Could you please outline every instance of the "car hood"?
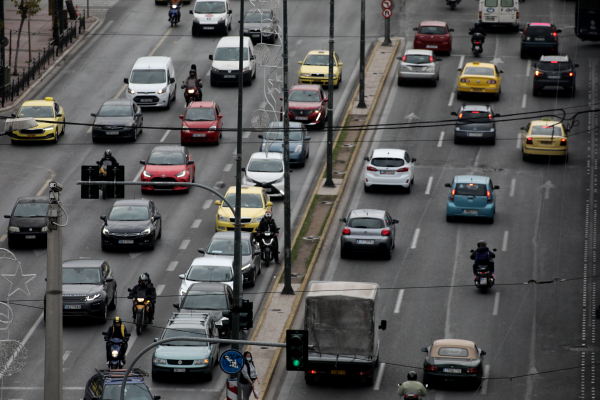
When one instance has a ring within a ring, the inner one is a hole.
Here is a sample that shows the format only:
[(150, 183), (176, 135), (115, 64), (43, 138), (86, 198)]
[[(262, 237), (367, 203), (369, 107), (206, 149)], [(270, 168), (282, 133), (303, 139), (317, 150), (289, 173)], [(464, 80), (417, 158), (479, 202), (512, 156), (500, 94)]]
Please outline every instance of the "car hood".
[(182, 127), (186, 126), (194, 130), (202, 130), (206, 131), (212, 126), (217, 126), (217, 121), (184, 121)]
[(271, 173), (273, 172), (250, 172), (246, 171), (246, 178), (259, 183), (269, 183), (278, 180), (283, 177), (283, 172)]
[(46, 217), (11, 217), (9, 221), (9, 225), (21, 228), (39, 228), (43, 227), (47, 225), (46, 221)]
[(129, 84), (128, 88), (135, 91), (135, 94), (151, 93), (155, 93), (164, 88), (168, 86), (166, 81), (165, 83), (152, 84), (148, 84), (130, 83)]
[(253, 30), (264, 30), (271, 27), (271, 25), (272, 24), (263, 22), (264, 23), (250, 23), (244, 22), (244, 29)]
[(163, 175), (171, 177), (185, 170), (186, 169), (185, 165), (146, 165), (144, 170), (154, 176), (159, 176)]
[[(238, 71), (239, 63), (238, 61), (224, 61), (214, 60), (212, 64), (212, 67), (220, 70), (234, 71)], [(250, 64), (248, 60), (244, 60), (243, 62), (243, 66), (246, 67)]]
[(131, 116), (127, 116), (125, 117), (96, 117), (94, 121), (95, 126), (96, 125), (111, 125), (122, 126), (127, 124), (133, 122), (133, 117)]
[(300, 102), (292, 101), (290, 102), (289, 103), (289, 109), (304, 110), (313, 110), (318, 109), (322, 106), (320, 102)]
[[(262, 216), (266, 211), (266, 209), (260, 208), (241, 208), (241, 218), (256, 218)], [(231, 209), (226, 206), (221, 206), (218, 211), (220, 214), (229, 218), (233, 218), (234, 216)]]
[[(299, 73), (307, 73), (324, 74), (328, 74), (329, 72), (329, 66), (324, 66), (306, 65), (302, 65), (300, 69)], [(334, 65), (333, 69), (334, 75), (338, 73), (338, 67)]]
[(148, 220), (142, 221), (112, 221), (108, 220), (106, 224), (106, 228), (112, 233), (137, 233), (141, 232), (152, 225), (150, 223)]
[(208, 358), (211, 354), (209, 346), (177, 346), (173, 345), (169, 346), (165, 345), (161, 345), (156, 348), (154, 353), (154, 357), (158, 358), (176, 360), (181, 360), (204, 359)]
[(63, 284), (62, 289), (63, 287), (63, 296), (76, 295), (87, 295), (91, 293), (99, 293), (102, 289), (102, 285), (92, 284)]

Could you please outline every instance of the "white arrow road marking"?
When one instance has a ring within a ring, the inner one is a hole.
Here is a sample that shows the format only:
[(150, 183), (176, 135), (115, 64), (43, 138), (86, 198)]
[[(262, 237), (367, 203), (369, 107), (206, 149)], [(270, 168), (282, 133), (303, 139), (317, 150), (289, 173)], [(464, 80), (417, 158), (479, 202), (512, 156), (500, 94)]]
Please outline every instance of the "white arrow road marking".
[(399, 313), (405, 289), (400, 289), (399, 292), (396, 304), (394, 309), (394, 313)]
[(539, 187), (542, 188), (545, 190), (545, 194), (544, 195), (545, 199), (549, 199), (550, 191), (550, 189), (554, 189), (557, 187), (550, 181), (548, 181), (543, 185)]
[(405, 116), (405, 119), (408, 119), (409, 123), (412, 123), (414, 119), (415, 120), (419, 120), (420, 119), (416, 114), (412, 113), (408, 114), (410, 115)]
[(156, 293), (159, 297), (165, 288), (165, 285), (163, 284), (159, 285), (157, 285), (156, 289)]
[(249, 138), (251, 134), (251, 131), (247, 131), (243, 132), (243, 138)]

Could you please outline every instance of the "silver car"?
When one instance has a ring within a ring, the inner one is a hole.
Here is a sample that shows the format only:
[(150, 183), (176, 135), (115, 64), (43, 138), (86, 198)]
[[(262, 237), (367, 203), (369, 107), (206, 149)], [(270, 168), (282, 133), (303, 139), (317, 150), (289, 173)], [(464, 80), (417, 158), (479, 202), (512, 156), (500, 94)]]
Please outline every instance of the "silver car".
[(403, 57), (396, 57), (401, 61), (398, 70), (398, 85), (401, 86), (407, 81), (414, 81), (419, 80), (428, 82), (435, 87), (439, 78), (441, 58), (435, 56), (434, 52), (430, 50), (408, 49), (405, 53)]
[(342, 218), (339, 220), (346, 223), (341, 235), (341, 258), (347, 258), (350, 253), (377, 253), (382, 254), (385, 259), (391, 259), (391, 254), (392, 250), (395, 246), (395, 226), (399, 221), (392, 218), (388, 212), (382, 210), (364, 209), (351, 211), (346, 218)]

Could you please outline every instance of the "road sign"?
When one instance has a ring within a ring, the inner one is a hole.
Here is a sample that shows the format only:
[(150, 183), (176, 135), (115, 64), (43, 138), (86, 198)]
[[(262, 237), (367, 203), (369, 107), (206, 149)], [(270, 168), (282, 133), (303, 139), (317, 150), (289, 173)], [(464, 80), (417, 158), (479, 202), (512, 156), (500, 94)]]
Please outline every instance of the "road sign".
[(384, 9), (391, 8), (392, 5), (392, 1), (390, 0), (383, 0), (382, 3), (382, 8)]
[(390, 18), (392, 14), (392, 10), (390, 9), (384, 9), (382, 13), (382, 14), (384, 17), (385, 18)]
[(220, 366), (223, 372), (227, 374), (237, 374), (242, 368), (244, 364), (243, 356), (241, 352), (237, 350), (233, 349), (229, 349), (221, 354), (220, 361)]

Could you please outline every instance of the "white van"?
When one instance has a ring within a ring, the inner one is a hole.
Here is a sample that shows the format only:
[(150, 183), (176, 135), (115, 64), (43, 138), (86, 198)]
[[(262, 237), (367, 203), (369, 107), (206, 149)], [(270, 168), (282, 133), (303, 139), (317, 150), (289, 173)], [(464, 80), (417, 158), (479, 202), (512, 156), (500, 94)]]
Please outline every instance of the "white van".
[(505, 27), (518, 31), (519, 27), (519, 0), (479, 0), (479, 20), (484, 26)]
[[(210, 85), (214, 86), (220, 83), (238, 83), (239, 59), (239, 37), (224, 37), (218, 42), (214, 56), (209, 54), (209, 59), (212, 60), (212, 66), (210, 72)], [(254, 53), (254, 48), (250, 37), (244, 37), (243, 42), (244, 49), (243, 70), (243, 77), (244, 85), (251, 85), (252, 81), (256, 76), (256, 63)]]
[(231, 30), (232, 18), (232, 11), (229, 0), (197, 0), (194, 6), (194, 9), (189, 11), (193, 16), (192, 36), (198, 35), (202, 32), (212, 33), (216, 31), (220, 32), (224, 35), (228, 35), (228, 31)]
[(141, 57), (135, 63), (131, 73), (130, 78), (125, 78), (124, 83), (128, 84), (126, 92), (126, 97), (134, 101), (140, 106), (149, 107), (149, 106), (170, 108), (170, 102), (176, 100), (176, 96), (175, 71), (171, 57)]

